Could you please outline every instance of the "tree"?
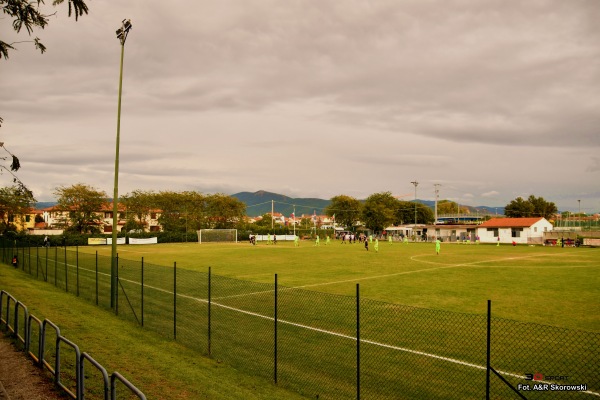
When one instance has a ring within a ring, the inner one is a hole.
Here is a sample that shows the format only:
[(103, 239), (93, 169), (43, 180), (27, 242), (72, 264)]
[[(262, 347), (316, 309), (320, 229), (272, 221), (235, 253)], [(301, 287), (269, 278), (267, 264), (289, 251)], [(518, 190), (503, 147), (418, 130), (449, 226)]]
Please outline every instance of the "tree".
[[(13, 30), (19, 34), (24, 27), (30, 37), (35, 28), (39, 28), (44, 29), (49, 22), (49, 17), (55, 14), (47, 15), (41, 11), (40, 6), (44, 4), (44, 0), (0, 0), (0, 7), (3, 13), (9, 16), (12, 20), (12, 24)], [(73, 13), (77, 21), (78, 17), (88, 13), (88, 8), (86, 4), (83, 0), (68, 0), (68, 12), (69, 18)], [(14, 43), (8, 43), (0, 40), (0, 58), (8, 59), (8, 52), (15, 49)], [(37, 36), (31, 41), (34, 45), (42, 54), (46, 51), (46, 48)], [(64, 2), (64, 0), (53, 0), (52, 5), (55, 6)]]
[(448, 200), (442, 200), (438, 202), (438, 214), (470, 214), (470, 211), (468, 207), (461, 207), (458, 203)]
[[(404, 224), (413, 224), (415, 221), (415, 203), (406, 201), (398, 201), (398, 208), (395, 213), (395, 218), (394, 223), (399, 225)], [(421, 203), (417, 203), (416, 212), (417, 210), (417, 222), (420, 224), (426, 224), (434, 222), (434, 215), (433, 210), (429, 207)]]
[(534, 209), (533, 205), (521, 197), (518, 197), (505, 206), (505, 215), (512, 218), (527, 217), (531, 217), (533, 213)]
[(205, 209), (206, 211), (205, 198), (201, 193), (193, 191), (176, 192), (168, 191), (162, 191), (155, 195), (155, 206), (162, 211), (158, 220), (164, 231), (171, 232), (187, 232), (189, 229), (194, 231), (207, 227)]
[(2, 231), (12, 230), (16, 230), (15, 222), (23, 226), (25, 222), (25, 217), (31, 210), (36, 201), (31, 192), (19, 186), (8, 187), (0, 188), (0, 218), (2, 221)]
[(344, 227), (352, 227), (360, 218), (362, 206), (359, 200), (346, 195), (339, 195), (331, 198), (329, 206), (326, 207), (324, 211), (326, 215), (331, 216), (335, 215), (335, 223)]
[(541, 197), (537, 197), (530, 195), (527, 200), (533, 207), (533, 216), (538, 216), (543, 217), (549, 220), (553, 219), (558, 210), (554, 202), (548, 202)]
[(239, 222), (243, 220), (246, 213), (246, 205), (239, 200), (230, 196), (222, 194), (214, 194), (206, 197), (206, 214), (208, 217), (206, 222), (209, 228), (218, 229), (230, 229), (235, 227)]
[(435, 218), (433, 210), (431, 208), (424, 204), (419, 204), (417, 207), (417, 214), (418, 220), (420, 223), (427, 224), (431, 224), (435, 222)]
[(156, 195), (152, 192), (145, 192), (140, 190), (136, 190), (121, 197), (121, 202), (125, 205), (126, 211), (126, 222), (123, 230), (127, 232), (131, 230), (143, 230), (145, 227), (145, 221), (154, 208), (155, 199)]
[(367, 228), (377, 232), (383, 231), (388, 226), (393, 224), (396, 219), (396, 213), (400, 206), (399, 201), (389, 192), (383, 192), (370, 195), (365, 201), (362, 212), (361, 220)]
[(548, 202), (541, 197), (537, 198), (531, 194), (526, 201), (521, 196), (515, 199), (505, 206), (505, 216), (514, 218), (521, 217), (543, 217), (547, 219), (552, 219), (557, 212), (557, 206), (552, 202)]
[(66, 230), (75, 231), (81, 233), (91, 233), (100, 231), (97, 226), (101, 224), (102, 216), (97, 212), (109, 206), (106, 193), (84, 184), (80, 183), (68, 187), (62, 186), (56, 188), (54, 193), (57, 198), (57, 209), (63, 212), (64, 216), (59, 220), (59, 224), (63, 226)]
[[(398, 200), (398, 207), (395, 212), (395, 218), (394, 223), (401, 225), (404, 224), (410, 224), (414, 223), (414, 216), (415, 206), (413, 202)], [(421, 219), (418, 220), (421, 221)]]
[(266, 227), (270, 228), (272, 224), (272, 218), (271, 213), (266, 213), (262, 215), (261, 219), (256, 221), (254, 224), (258, 227)]
[[(12, 20), (12, 28), (18, 35), (24, 27), (30, 37), (35, 28), (45, 28), (49, 21), (50, 16), (43, 13), (40, 9), (40, 5), (44, 5), (44, 0), (0, 0), (0, 8), (3, 14), (8, 15)], [(84, 0), (68, 0), (68, 13), (69, 17), (74, 13), (76, 21), (81, 16), (88, 13), (88, 8)], [(13, 176), (13, 182), (19, 185), (22, 190), (29, 192), (27, 188), (18, 178), (13, 172), (18, 170), (20, 166), (18, 158), (9, 152), (12, 157), (12, 162), (10, 170), (0, 163), (0, 170), (5, 170)], [(28, 41), (25, 41), (8, 43), (0, 39), (0, 59), (8, 59), (9, 50), (15, 50), (14, 44)], [(46, 50), (46, 48), (37, 36), (31, 41), (34, 45), (43, 54)], [(53, 0), (52, 5), (55, 6), (64, 2), (64, 0)], [(0, 128), (4, 120), (0, 116)], [(0, 147), (4, 147), (4, 143), (0, 141)]]

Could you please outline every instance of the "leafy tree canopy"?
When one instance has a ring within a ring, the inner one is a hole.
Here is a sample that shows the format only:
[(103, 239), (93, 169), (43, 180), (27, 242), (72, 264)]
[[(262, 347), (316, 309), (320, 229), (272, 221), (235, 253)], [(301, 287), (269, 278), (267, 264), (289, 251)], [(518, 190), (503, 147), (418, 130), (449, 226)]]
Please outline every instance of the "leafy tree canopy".
[(389, 192), (378, 193), (373, 194), (367, 198), (363, 206), (361, 220), (367, 228), (380, 233), (385, 228), (395, 222), (396, 218), (396, 213), (400, 206), (400, 202)]
[[(12, 20), (12, 25), (13, 29), (16, 33), (20, 33), (24, 27), (30, 37), (36, 28), (44, 29), (48, 24), (50, 15), (44, 14), (40, 6), (44, 4), (44, 0), (0, 0), (0, 8), (3, 14), (8, 15)], [(83, 0), (68, 0), (68, 13), (69, 17), (74, 14), (76, 20), (81, 16), (88, 13), (88, 8), (86, 4)], [(15, 50), (15, 42), (9, 43), (0, 40), (0, 58), (8, 59), (9, 50)], [(33, 42), (34, 46), (42, 53), (46, 52), (46, 48), (38, 37), (28, 42)], [(52, 5), (57, 6), (66, 0), (53, 0)]]
[(505, 206), (505, 215), (508, 217), (518, 218), (519, 217), (543, 217), (547, 219), (552, 219), (557, 212), (557, 206), (552, 202), (548, 202), (541, 197), (537, 197), (530, 195), (526, 200), (521, 197), (515, 199)]
[(325, 215), (331, 216), (335, 215), (335, 219), (336, 225), (347, 227), (352, 227), (360, 219), (362, 207), (360, 201), (352, 197), (345, 195), (338, 195), (330, 199), (330, 205), (324, 209)]
[(98, 225), (101, 221), (102, 215), (98, 214), (98, 211), (108, 207), (107, 196), (105, 192), (84, 184), (80, 183), (69, 187), (63, 186), (56, 188), (54, 193), (57, 198), (57, 208), (65, 213), (68, 217), (62, 219), (59, 224), (64, 226), (68, 230), (72, 230), (81, 233), (98, 232)]
[[(0, 188), (0, 214), (5, 217), (7, 221), (13, 221), (13, 223), (18, 223), (23, 224), (25, 216), (32, 208), (36, 201), (31, 192), (19, 186), (12, 186), (10, 187), (6, 187)], [(8, 229), (10, 225), (7, 225), (3, 228)]]

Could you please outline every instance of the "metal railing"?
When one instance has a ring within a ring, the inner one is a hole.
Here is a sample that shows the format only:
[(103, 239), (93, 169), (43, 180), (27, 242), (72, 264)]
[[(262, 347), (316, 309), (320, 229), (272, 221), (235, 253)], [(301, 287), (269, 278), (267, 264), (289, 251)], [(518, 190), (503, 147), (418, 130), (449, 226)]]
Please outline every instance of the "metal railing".
[[(108, 399), (109, 393), (112, 399), (116, 399), (116, 382), (119, 381), (141, 400), (147, 399), (144, 394), (117, 372), (113, 372), (110, 378), (110, 390), (108, 375), (103, 367), (86, 353), (81, 353), (77, 345), (61, 335), (59, 327), (48, 319), (42, 321), (29, 313), (26, 306), (4, 290), (0, 290), (0, 329), (4, 329), (7, 334), (15, 338), (17, 342), (22, 344), (26, 354), (32, 358), (36, 366), (47, 369), (53, 377), (54, 383), (64, 391), (72, 399), (83, 399), (85, 394), (84, 381), (85, 377), (83, 364), (86, 359), (103, 372), (103, 379), (104, 398)], [(74, 351), (75, 357), (73, 370), (63, 368), (61, 345), (68, 345)], [(54, 331), (55, 337), (54, 352), (46, 357), (47, 349), (46, 343), (49, 330)], [(38, 334), (38, 352), (31, 351), (33, 325), (32, 321), (35, 321), (39, 329)], [(11, 302), (15, 311), (11, 315)], [(19, 308), (22, 310), (23, 318), (20, 318)], [(49, 362), (48, 358), (54, 359), (54, 363)], [(66, 379), (64, 375), (70, 375)], [(22, 331), (23, 335), (18, 334)]]

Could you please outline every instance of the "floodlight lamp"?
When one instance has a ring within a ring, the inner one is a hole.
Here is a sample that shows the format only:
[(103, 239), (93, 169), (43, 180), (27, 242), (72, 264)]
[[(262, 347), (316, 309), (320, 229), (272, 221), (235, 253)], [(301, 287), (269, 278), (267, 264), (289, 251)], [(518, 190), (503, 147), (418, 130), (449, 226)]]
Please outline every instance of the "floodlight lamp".
[(129, 20), (125, 20), (125, 18), (122, 22), (122, 26), (116, 31), (116, 35), (119, 40), (124, 44), (126, 38), (129, 31), (132, 27), (131, 21)]

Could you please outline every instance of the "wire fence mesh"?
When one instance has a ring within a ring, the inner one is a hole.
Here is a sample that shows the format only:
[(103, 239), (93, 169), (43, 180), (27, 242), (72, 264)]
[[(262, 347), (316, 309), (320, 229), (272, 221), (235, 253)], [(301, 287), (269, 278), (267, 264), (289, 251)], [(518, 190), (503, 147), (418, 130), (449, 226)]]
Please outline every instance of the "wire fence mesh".
[[(117, 299), (113, 308), (118, 315), (245, 372), (262, 377), (309, 397), (323, 399), (406, 399), (436, 398), (445, 399), (515, 398), (538, 399), (591, 399), (600, 397), (600, 333), (575, 330), (492, 317), (458, 313), (412, 307), (360, 298), (357, 284), (357, 296), (342, 296), (277, 285), (276, 276), (272, 284), (250, 282), (201, 272), (150, 264), (140, 261), (118, 259)], [(22, 261), (18, 267), (35, 277), (109, 309), (111, 258), (80, 253), (62, 248), (10, 248), (2, 250), (3, 262), (10, 265), (12, 255), (18, 253)]]

